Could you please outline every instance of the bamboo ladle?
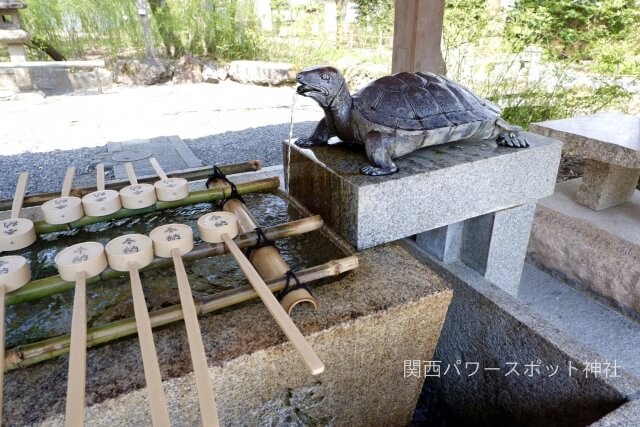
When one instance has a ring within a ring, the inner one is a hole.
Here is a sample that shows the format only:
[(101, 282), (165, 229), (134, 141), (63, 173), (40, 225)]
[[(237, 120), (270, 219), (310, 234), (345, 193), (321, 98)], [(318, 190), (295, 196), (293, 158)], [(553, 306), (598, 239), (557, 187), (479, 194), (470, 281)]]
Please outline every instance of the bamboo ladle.
[(107, 268), (108, 264), (104, 251), (103, 245), (97, 242), (86, 242), (67, 247), (55, 256), (55, 263), (62, 279), (75, 282), (74, 301), (73, 305), (68, 376), (65, 422), (67, 427), (84, 425), (85, 389), (86, 377), (86, 359), (87, 327), (86, 280), (99, 274)]
[(163, 385), (153, 337), (151, 325), (139, 273), (139, 269), (149, 265), (154, 258), (153, 243), (148, 236), (137, 234), (129, 234), (114, 239), (107, 243), (106, 250), (108, 261), (111, 268), (117, 271), (128, 271), (130, 277), (135, 317), (142, 357), (145, 377), (146, 381), (153, 426), (169, 427), (169, 417)]
[(50, 224), (66, 224), (77, 220), (83, 217), (84, 215), (81, 199), (77, 197), (69, 197), (75, 172), (75, 167), (68, 167), (61, 191), (61, 197), (50, 200), (44, 203), (41, 208), (45, 221)]
[(144, 183), (138, 183), (132, 163), (126, 163), (125, 166), (126, 172), (131, 185), (123, 188), (119, 191), (122, 206), (127, 209), (139, 209), (153, 205), (157, 199), (154, 185)]
[(21, 256), (5, 256), (0, 258), (0, 319), (1, 323), (0, 328), (0, 340), (1, 344), (0, 353), (0, 424), (2, 420), (3, 385), (4, 365), (5, 357), (4, 353), (5, 349), (5, 294), (15, 290), (23, 286), (29, 282), (31, 278), (31, 274), (26, 259)]
[(122, 206), (120, 201), (120, 197), (118, 192), (114, 190), (105, 190), (104, 165), (103, 163), (99, 163), (96, 167), (97, 179), (97, 191), (92, 192), (82, 197), (82, 203), (86, 215), (95, 217), (107, 215), (117, 212)]
[(313, 375), (321, 374), (324, 370), (324, 366), (302, 334), (252, 265), (232, 239), (238, 234), (238, 225), (236, 215), (223, 211), (207, 214), (199, 218), (197, 222), (202, 240), (211, 243), (218, 243), (223, 242), (246, 276), (252, 286), (275, 320), (300, 354), (304, 362)]
[(0, 251), (13, 251), (22, 249), (29, 246), (35, 242), (36, 236), (34, 225), (32, 221), (19, 217), (22, 206), (27, 184), (29, 174), (26, 171), (20, 174), (13, 201), (10, 219), (0, 221)]
[(160, 180), (155, 182), (154, 185), (158, 200), (163, 201), (173, 201), (185, 198), (189, 195), (188, 181), (183, 178), (168, 178), (167, 176), (155, 158), (150, 158), (149, 160), (153, 168), (160, 178)]
[(172, 257), (176, 273), (181, 305), (186, 328), (198, 394), (202, 425), (215, 427), (219, 426), (217, 411), (212, 385), (210, 380), (208, 366), (195, 306), (188, 279), (183, 262), (182, 256), (194, 248), (192, 228), (183, 224), (170, 224), (158, 227), (151, 231), (150, 236), (153, 241), (155, 256), (166, 258)]

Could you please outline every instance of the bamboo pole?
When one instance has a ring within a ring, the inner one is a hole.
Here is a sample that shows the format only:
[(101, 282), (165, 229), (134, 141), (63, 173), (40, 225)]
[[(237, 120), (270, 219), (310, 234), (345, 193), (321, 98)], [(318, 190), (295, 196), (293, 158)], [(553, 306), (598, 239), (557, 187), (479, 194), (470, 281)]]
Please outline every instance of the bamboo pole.
[[(74, 286), (73, 282), (65, 281), (57, 275), (41, 279), (34, 280), (23, 287), (6, 295), (6, 306), (13, 305), (34, 300), (72, 289)], [(272, 240), (276, 240), (299, 235), (320, 229), (323, 225), (323, 219), (318, 215), (263, 229), (266, 237)], [(216, 244), (202, 243), (182, 257), (186, 262), (213, 256), (223, 255), (227, 250), (222, 243)], [(235, 240), (240, 249), (255, 245), (258, 241), (257, 233), (250, 232), (238, 235)], [(90, 284), (118, 277), (125, 277), (126, 273), (116, 271), (109, 268), (99, 275), (88, 279), (86, 284)], [(171, 259), (156, 257), (150, 265), (142, 269), (143, 272), (159, 268), (171, 266)]]
[[(182, 170), (168, 174), (168, 177), (180, 177), (192, 181), (206, 179), (214, 173), (213, 166)], [(227, 165), (219, 167), (224, 174), (229, 175), (260, 170), (262, 166), (260, 161), (254, 160), (241, 163)], [(39, 193), (24, 198), (24, 207), (38, 206), (49, 200), (59, 197), (59, 193)], [(97, 191), (97, 187), (93, 186), (76, 188), (71, 191), (71, 196), (81, 197), (92, 192)], [(128, 180), (108, 181), (104, 188), (109, 189), (118, 190), (130, 185)], [(140, 183), (153, 183), (158, 180), (158, 175), (146, 175), (138, 178)], [(12, 199), (0, 200), (0, 211), (11, 210)]]
[[(5, 370), (12, 370), (36, 364), (59, 356), (69, 352), (69, 335), (61, 336), (13, 348), (6, 351), (5, 360)], [(216, 311), (257, 298), (257, 294), (250, 285), (219, 293), (195, 302), (199, 315)], [(87, 346), (92, 347), (135, 334), (136, 327), (134, 318), (128, 318), (90, 329), (87, 335)], [(301, 282), (308, 283), (325, 278), (339, 275), (358, 268), (358, 256), (350, 256), (337, 260), (333, 260), (321, 265), (302, 270), (296, 273)], [(166, 325), (183, 319), (181, 305), (174, 305), (150, 313), (151, 326), (154, 328)], [(284, 288), (286, 277), (280, 277), (266, 282), (272, 292), (276, 292)]]
[[(104, 216), (98, 217), (85, 216), (79, 220), (66, 224), (50, 224), (43, 221), (38, 221), (33, 224), (37, 234), (43, 234), (71, 230), (83, 227), (87, 225), (119, 219), (195, 204), (223, 199), (231, 195), (231, 188), (224, 188), (222, 189), (210, 189), (191, 192), (188, 197), (180, 200), (172, 201), (158, 201), (154, 204), (148, 207), (139, 209), (122, 209), (112, 214)], [(240, 194), (269, 191), (277, 189), (280, 184), (278, 177), (271, 177), (250, 182), (238, 184), (237, 189)]]
[[(265, 246), (252, 251), (249, 260), (263, 279), (268, 280), (285, 275), (291, 268), (282, 257), (278, 249), (273, 246)], [(246, 232), (255, 229), (259, 227), (256, 220), (243, 202), (236, 199), (229, 199), (224, 206), (224, 210), (235, 214), (238, 219), (238, 223), (241, 231)], [(317, 302), (307, 289), (300, 288), (288, 293), (280, 302), (287, 313), (290, 314), (295, 305), (302, 303), (308, 303), (317, 309)]]

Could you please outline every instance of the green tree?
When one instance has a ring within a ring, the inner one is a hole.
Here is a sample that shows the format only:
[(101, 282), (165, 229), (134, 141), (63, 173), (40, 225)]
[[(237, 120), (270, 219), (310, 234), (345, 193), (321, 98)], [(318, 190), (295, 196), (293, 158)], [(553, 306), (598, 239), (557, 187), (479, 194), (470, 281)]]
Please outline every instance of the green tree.
[(394, 19), (394, 0), (355, 0), (358, 8), (358, 26), (365, 31), (390, 37), (393, 33)]
[(606, 39), (608, 43), (624, 40), (637, 32), (637, 26), (640, 21), (640, 12), (637, 0), (559, 0), (555, 1), (529, 0), (519, 0), (510, 16), (505, 35), (517, 48), (532, 44), (541, 45), (551, 56), (569, 58), (592, 59), (592, 49), (599, 40)]

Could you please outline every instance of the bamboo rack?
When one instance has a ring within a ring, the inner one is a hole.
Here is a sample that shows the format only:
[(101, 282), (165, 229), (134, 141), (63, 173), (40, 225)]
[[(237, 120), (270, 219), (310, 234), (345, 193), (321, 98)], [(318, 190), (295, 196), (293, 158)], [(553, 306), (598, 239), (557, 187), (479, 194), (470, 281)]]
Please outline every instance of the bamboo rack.
[[(140, 215), (204, 202), (210, 202), (223, 199), (231, 195), (231, 188), (217, 188), (191, 192), (188, 197), (180, 200), (167, 202), (163, 201), (157, 201), (154, 205), (140, 209), (121, 209), (113, 214), (99, 217), (94, 217), (86, 216), (76, 221), (66, 224), (50, 224), (43, 221), (38, 221), (33, 224), (37, 234), (45, 234), (54, 232), (67, 231), (98, 223)], [(270, 191), (277, 189), (280, 184), (278, 177), (272, 177), (245, 183), (237, 184), (237, 191), (241, 194)]]
[[(74, 283), (65, 281), (58, 275), (32, 281), (23, 287), (6, 295), (5, 302), (6, 306), (27, 302), (66, 291), (74, 287)], [(324, 225), (321, 217), (318, 215), (263, 229), (269, 239), (276, 240), (303, 234), (320, 229)], [(203, 243), (198, 245), (190, 252), (182, 257), (186, 262), (208, 257), (222, 255), (227, 252), (223, 243), (215, 244)], [(258, 241), (257, 233), (249, 232), (238, 235), (234, 240), (241, 249), (255, 245)], [(99, 275), (87, 280), (87, 285), (104, 280), (126, 276), (126, 272), (119, 272), (109, 268)], [(152, 263), (140, 271), (147, 271), (171, 266), (172, 262), (170, 258), (162, 258), (156, 257)]]
[[(11, 370), (36, 364), (59, 356), (69, 352), (70, 335), (65, 335), (7, 350), (5, 356), (5, 370)], [(257, 298), (257, 295), (251, 286), (245, 286), (240, 288), (223, 292), (195, 301), (197, 310), (199, 315), (209, 313)], [(91, 347), (109, 342), (124, 337), (136, 334), (135, 318), (128, 318), (90, 329), (87, 333), (87, 345)], [(303, 284), (329, 277), (333, 277), (358, 268), (358, 259), (355, 255), (340, 259), (330, 261), (324, 264), (299, 271), (296, 274)], [(150, 312), (151, 325), (155, 328), (182, 320), (182, 310), (180, 304)], [(266, 282), (273, 293), (284, 288), (286, 277), (280, 277)]]
[[(206, 179), (214, 172), (213, 166), (208, 166), (202, 168), (190, 169), (178, 171), (168, 174), (168, 177), (177, 177), (184, 178), (190, 181)], [(256, 160), (246, 162), (221, 166), (219, 167), (224, 174), (231, 175), (246, 172), (257, 171), (261, 169), (261, 162)], [(24, 200), (24, 207), (38, 206), (49, 200), (59, 197), (59, 193), (41, 193), (28, 196)], [(70, 196), (81, 197), (97, 190), (97, 186), (92, 186), (72, 189)], [(118, 190), (125, 187), (129, 184), (128, 180), (118, 180), (105, 183), (105, 189)], [(153, 183), (158, 180), (158, 175), (146, 175), (137, 179), (141, 183)], [(8, 199), (0, 200), (0, 211), (5, 211), (11, 209), (12, 200)]]

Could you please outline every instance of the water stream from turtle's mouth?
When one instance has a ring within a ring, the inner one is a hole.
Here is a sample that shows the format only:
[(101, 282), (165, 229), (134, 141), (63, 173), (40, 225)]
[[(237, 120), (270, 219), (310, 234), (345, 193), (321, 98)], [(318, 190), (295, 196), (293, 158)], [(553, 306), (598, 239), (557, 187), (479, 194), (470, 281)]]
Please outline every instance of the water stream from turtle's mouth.
[(287, 169), (285, 179), (285, 187), (288, 194), (291, 192), (289, 190), (290, 186), (289, 179), (290, 181), (291, 157), (291, 146), (293, 142), (294, 113), (297, 97), (297, 93), (294, 93), (291, 106), (291, 113), (290, 122), (289, 137), (287, 149)]

